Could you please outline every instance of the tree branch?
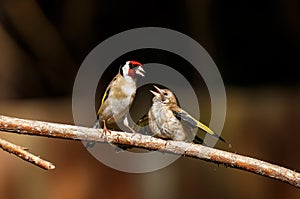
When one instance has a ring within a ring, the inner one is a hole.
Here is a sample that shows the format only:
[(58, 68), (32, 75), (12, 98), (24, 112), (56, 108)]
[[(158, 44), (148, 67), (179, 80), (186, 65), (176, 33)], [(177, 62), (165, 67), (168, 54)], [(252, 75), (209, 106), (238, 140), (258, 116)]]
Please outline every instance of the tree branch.
[(124, 132), (112, 131), (105, 136), (101, 129), (95, 129), (62, 124), (53, 123), (21, 119), (3, 116), (0, 116), (0, 130), (8, 132), (12, 132), (22, 134), (59, 138), (75, 140), (93, 141), (102, 142), (107, 142), (152, 150), (158, 150), (175, 154), (182, 154), (186, 156), (192, 157), (219, 164), (223, 164), (229, 167), (240, 169), (285, 182), (294, 186), (300, 188), (300, 174), (292, 170), (256, 159), (208, 147), (196, 144), (176, 141), (167, 141), (149, 136), (138, 134), (133, 135), (133, 134)]
[(40, 158), (28, 152), (26, 148), (16, 145), (2, 139), (0, 139), (0, 148), (21, 158), (24, 160), (34, 164), (44, 169), (49, 170), (55, 169), (55, 166), (51, 163)]

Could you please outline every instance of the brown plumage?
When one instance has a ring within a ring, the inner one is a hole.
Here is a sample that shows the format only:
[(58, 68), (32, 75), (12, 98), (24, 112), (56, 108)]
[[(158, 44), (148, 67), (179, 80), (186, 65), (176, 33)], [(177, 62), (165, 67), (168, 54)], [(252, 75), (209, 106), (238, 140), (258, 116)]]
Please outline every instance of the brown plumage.
[(153, 102), (148, 114), (149, 120), (149, 126), (154, 136), (166, 139), (170, 139), (180, 141), (192, 142), (194, 139), (197, 132), (193, 133), (193, 129), (198, 128), (211, 135), (216, 137), (230, 146), (225, 140), (214, 133), (211, 129), (194, 118), (181, 108), (178, 106), (175, 95), (171, 91), (167, 89), (161, 89), (155, 86), (156, 91), (151, 91), (154, 96), (152, 101)]
[[(98, 128), (103, 125), (104, 130), (107, 130), (106, 125), (107, 124), (117, 123), (124, 120), (134, 99), (136, 92), (136, 75), (144, 76), (144, 71), (141, 64), (135, 61), (127, 61), (125, 65), (121, 67), (117, 75), (113, 79), (107, 87), (102, 99), (100, 107), (97, 113), (97, 121), (94, 127)], [(127, 123), (124, 124), (130, 128)]]

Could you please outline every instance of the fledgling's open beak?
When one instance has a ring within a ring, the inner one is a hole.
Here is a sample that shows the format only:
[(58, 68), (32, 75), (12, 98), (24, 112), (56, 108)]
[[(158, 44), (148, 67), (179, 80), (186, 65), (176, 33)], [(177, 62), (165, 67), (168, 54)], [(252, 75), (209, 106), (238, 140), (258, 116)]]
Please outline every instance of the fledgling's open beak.
[(143, 77), (146, 76), (144, 74), (145, 72), (143, 68), (141, 67), (143, 66), (139, 66), (135, 68), (135, 73)]
[(150, 90), (151, 93), (156, 96), (159, 97), (162, 93), (161, 89), (154, 85), (153, 85), (157, 92)]

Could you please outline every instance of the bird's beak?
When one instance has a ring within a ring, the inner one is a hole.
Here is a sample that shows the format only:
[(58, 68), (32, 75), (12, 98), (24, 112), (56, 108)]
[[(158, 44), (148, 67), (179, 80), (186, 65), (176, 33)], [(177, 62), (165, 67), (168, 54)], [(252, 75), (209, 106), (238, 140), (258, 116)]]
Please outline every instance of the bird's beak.
[(162, 90), (156, 86), (154, 85), (153, 85), (156, 90), (156, 92), (157, 90), (159, 94), (162, 94)]
[(157, 92), (150, 90), (150, 91), (153, 95), (157, 96), (157, 97), (161, 95), (162, 93), (161, 89), (154, 85), (153, 85)]
[(144, 73), (145, 73), (144, 69), (140, 66), (139, 66), (135, 69), (135, 73), (143, 77), (145, 76)]
[(160, 95), (160, 94), (154, 91), (150, 90), (150, 91), (154, 96), (159, 97)]

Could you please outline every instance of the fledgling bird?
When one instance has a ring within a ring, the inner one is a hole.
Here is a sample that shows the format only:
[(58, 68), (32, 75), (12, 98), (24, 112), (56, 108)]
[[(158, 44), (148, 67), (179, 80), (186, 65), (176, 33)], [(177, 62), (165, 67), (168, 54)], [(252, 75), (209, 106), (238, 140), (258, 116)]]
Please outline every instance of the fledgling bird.
[[(104, 95), (103, 95), (100, 107), (97, 112), (97, 120), (93, 128), (100, 128), (102, 125), (104, 133), (109, 132), (107, 125), (119, 122), (123, 120), (123, 124), (127, 127), (133, 132), (136, 132), (128, 125), (127, 115), (134, 99), (137, 90), (136, 85), (136, 75), (144, 76), (145, 71), (142, 67), (142, 64), (136, 61), (127, 61), (123, 66), (119, 68), (119, 72), (118, 73), (109, 84), (105, 91)], [(91, 143), (86, 144), (91, 146)]]
[[(154, 85), (156, 91), (150, 91), (154, 96), (152, 100), (152, 105), (148, 113), (149, 127), (152, 132), (153, 132), (155, 137), (159, 137), (165, 139), (169, 139), (173, 140), (191, 142), (195, 139), (195, 135), (193, 135), (192, 130), (196, 128), (199, 128), (211, 135), (216, 137), (222, 141), (226, 143), (231, 147), (231, 145), (225, 141), (222, 137), (220, 137), (216, 134), (208, 127), (192, 117), (191, 115), (178, 106), (176, 98), (174, 94), (170, 90), (166, 89), (161, 89)], [(196, 139), (197, 141), (201, 140), (198, 136)]]

